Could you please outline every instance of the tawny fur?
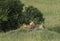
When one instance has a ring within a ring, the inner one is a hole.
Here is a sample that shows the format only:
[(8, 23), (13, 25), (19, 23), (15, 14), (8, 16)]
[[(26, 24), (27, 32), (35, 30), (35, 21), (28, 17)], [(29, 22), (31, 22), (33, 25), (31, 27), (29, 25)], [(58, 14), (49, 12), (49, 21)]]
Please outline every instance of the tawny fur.
[(30, 22), (30, 24), (29, 25), (23, 24), (21, 27), (22, 30), (29, 30), (34, 28), (35, 26), (34, 22)]
[(42, 30), (44, 29), (44, 26), (42, 22), (40, 25), (39, 23), (39, 29)]
[(29, 24), (31, 28), (35, 28), (35, 24), (32, 20), (32, 22), (29, 23), (31, 24)]

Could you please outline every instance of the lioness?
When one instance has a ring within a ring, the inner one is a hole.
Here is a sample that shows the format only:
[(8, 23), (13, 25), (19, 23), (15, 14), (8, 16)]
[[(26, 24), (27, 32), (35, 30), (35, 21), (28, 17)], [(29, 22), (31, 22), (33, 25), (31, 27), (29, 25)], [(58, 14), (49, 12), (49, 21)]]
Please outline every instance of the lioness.
[(29, 31), (29, 30), (34, 28), (35, 26), (34, 22), (32, 21), (33, 22), (29, 22), (31, 23), (27, 25), (25, 24), (24, 24), (20, 27), (22, 30), (26, 30)]

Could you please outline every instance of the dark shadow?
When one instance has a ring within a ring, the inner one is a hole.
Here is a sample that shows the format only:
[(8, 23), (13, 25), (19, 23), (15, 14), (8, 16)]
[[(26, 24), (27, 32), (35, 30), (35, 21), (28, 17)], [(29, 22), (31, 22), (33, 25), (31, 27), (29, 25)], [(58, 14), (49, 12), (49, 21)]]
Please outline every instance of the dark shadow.
[(48, 30), (53, 31), (60, 33), (60, 26), (55, 27), (49, 28), (48, 29)]

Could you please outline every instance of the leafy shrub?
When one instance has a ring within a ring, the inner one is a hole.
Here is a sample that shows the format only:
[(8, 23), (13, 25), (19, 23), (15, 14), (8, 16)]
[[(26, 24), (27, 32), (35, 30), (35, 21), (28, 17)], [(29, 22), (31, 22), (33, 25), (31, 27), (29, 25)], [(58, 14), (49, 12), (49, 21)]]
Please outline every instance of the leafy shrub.
[(30, 23), (28, 22), (33, 21), (37, 24), (40, 22), (44, 22), (43, 14), (36, 8), (32, 7), (34, 6), (28, 6), (30, 7), (26, 7), (26, 8), (23, 15), (26, 16), (24, 18), (26, 19), (24, 20), (26, 23)]
[(23, 4), (19, 1), (21, 0), (2, 0), (4, 1), (0, 1), (1, 2), (0, 5), (0, 30), (7, 31), (7, 30), (16, 29), (17, 28), (19, 24), (19, 20), (22, 14), (23, 6)]

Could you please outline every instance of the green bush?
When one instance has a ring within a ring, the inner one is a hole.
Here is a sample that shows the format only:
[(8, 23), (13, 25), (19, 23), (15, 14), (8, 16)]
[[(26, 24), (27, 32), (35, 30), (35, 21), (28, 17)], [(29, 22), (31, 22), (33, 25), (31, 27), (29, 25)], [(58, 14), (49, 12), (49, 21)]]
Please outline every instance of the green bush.
[(30, 21), (34, 21), (36, 24), (39, 24), (39, 22), (44, 22), (43, 14), (36, 8), (32, 7), (34, 6), (28, 6), (30, 7), (26, 7), (26, 8), (23, 15), (26, 16), (24, 18), (26, 19), (24, 21), (27, 23), (32, 22)]
[(7, 31), (7, 30), (16, 29), (20, 23), (19, 24), (19, 20), (22, 15), (23, 5), (20, 1), (21, 0), (2, 0), (4, 1), (0, 1), (0, 30)]

